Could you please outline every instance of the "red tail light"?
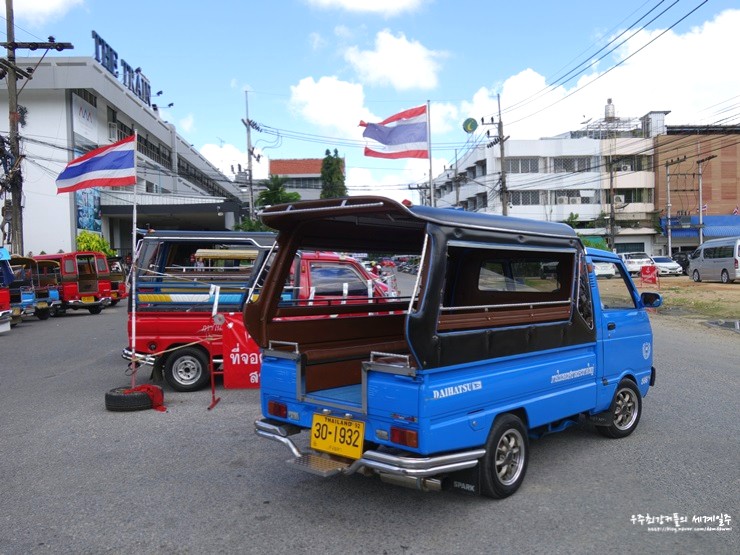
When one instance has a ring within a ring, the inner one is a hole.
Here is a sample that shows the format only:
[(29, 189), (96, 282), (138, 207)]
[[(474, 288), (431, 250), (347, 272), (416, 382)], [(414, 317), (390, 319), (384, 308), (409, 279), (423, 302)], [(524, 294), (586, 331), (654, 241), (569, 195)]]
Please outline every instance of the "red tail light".
[(280, 403), (276, 401), (268, 401), (268, 414), (274, 416), (282, 418), (287, 418), (287, 405), (283, 403)]
[(415, 448), (418, 448), (418, 433), (416, 430), (412, 430), (394, 427), (391, 427), (390, 432), (390, 438), (393, 443)]

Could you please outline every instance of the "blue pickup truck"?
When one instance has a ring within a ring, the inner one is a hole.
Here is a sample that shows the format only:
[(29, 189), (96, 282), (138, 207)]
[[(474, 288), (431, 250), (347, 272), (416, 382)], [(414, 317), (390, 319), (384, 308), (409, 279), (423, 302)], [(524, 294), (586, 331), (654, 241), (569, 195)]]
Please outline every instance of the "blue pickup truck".
[[(408, 206), (379, 196), (309, 201), (270, 207), (261, 213), (262, 222), (278, 231), (277, 248), (259, 292), (244, 309), (245, 325), (262, 349), (261, 402), (263, 417), (255, 422), (256, 435), (282, 443), (292, 452), (295, 468), (325, 477), (357, 473), (376, 475), (386, 482), (426, 490), (454, 489), (495, 498), (505, 498), (520, 488), (527, 469), (531, 439), (588, 420), (605, 437), (620, 438), (630, 435), (640, 422), (643, 398), (655, 382), (652, 332), (646, 308), (661, 306), (658, 293), (638, 293), (622, 261), (612, 253), (586, 248), (568, 225), (421, 206)], [(309, 300), (291, 299), (282, 289), (295, 278), (293, 259), (300, 248), (419, 260), (418, 272), (395, 298), (345, 294), (349, 288), (337, 283), (335, 295)], [(615, 279), (596, 280), (595, 263), (612, 266)]]

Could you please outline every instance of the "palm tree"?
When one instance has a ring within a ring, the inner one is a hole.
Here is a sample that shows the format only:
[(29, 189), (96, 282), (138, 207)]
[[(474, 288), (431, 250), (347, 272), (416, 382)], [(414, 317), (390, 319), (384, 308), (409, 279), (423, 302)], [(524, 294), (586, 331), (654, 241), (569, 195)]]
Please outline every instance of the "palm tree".
[(289, 179), (275, 175), (269, 175), (268, 180), (263, 180), (261, 184), (266, 189), (259, 193), (256, 204), (259, 206), (266, 206), (294, 202), (301, 200), (300, 194), (293, 192), (288, 192), (285, 188), (285, 184)]

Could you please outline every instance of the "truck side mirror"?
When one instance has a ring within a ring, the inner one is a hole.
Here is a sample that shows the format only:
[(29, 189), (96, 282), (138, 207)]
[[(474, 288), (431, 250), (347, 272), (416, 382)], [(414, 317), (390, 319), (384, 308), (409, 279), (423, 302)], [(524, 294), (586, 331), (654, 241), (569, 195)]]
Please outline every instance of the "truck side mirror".
[(659, 293), (651, 292), (643, 292), (640, 297), (642, 302), (645, 307), (650, 308), (659, 308), (662, 304), (662, 297)]

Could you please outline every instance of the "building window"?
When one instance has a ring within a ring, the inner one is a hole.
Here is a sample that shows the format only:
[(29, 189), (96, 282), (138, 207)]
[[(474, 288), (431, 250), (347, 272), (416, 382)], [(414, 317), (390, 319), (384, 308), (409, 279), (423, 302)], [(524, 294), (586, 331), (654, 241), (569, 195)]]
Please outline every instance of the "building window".
[(289, 189), (322, 189), (322, 184), (320, 177), (291, 177), (285, 182), (285, 187)]
[(615, 197), (621, 197), (618, 201), (626, 203), (653, 203), (653, 189), (618, 189), (613, 192)]
[(509, 191), (509, 203), (515, 206), (530, 205), (540, 205), (540, 191)]
[(561, 158), (554, 158), (553, 169), (555, 173), (559, 173), (566, 172), (570, 173), (590, 171), (591, 167), (591, 157), (563, 157)]
[(97, 97), (86, 89), (72, 89), (72, 92), (93, 106), (97, 108)]
[(506, 158), (505, 163), (505, 170), (509, 173), (539, 173), (538, 158)]

